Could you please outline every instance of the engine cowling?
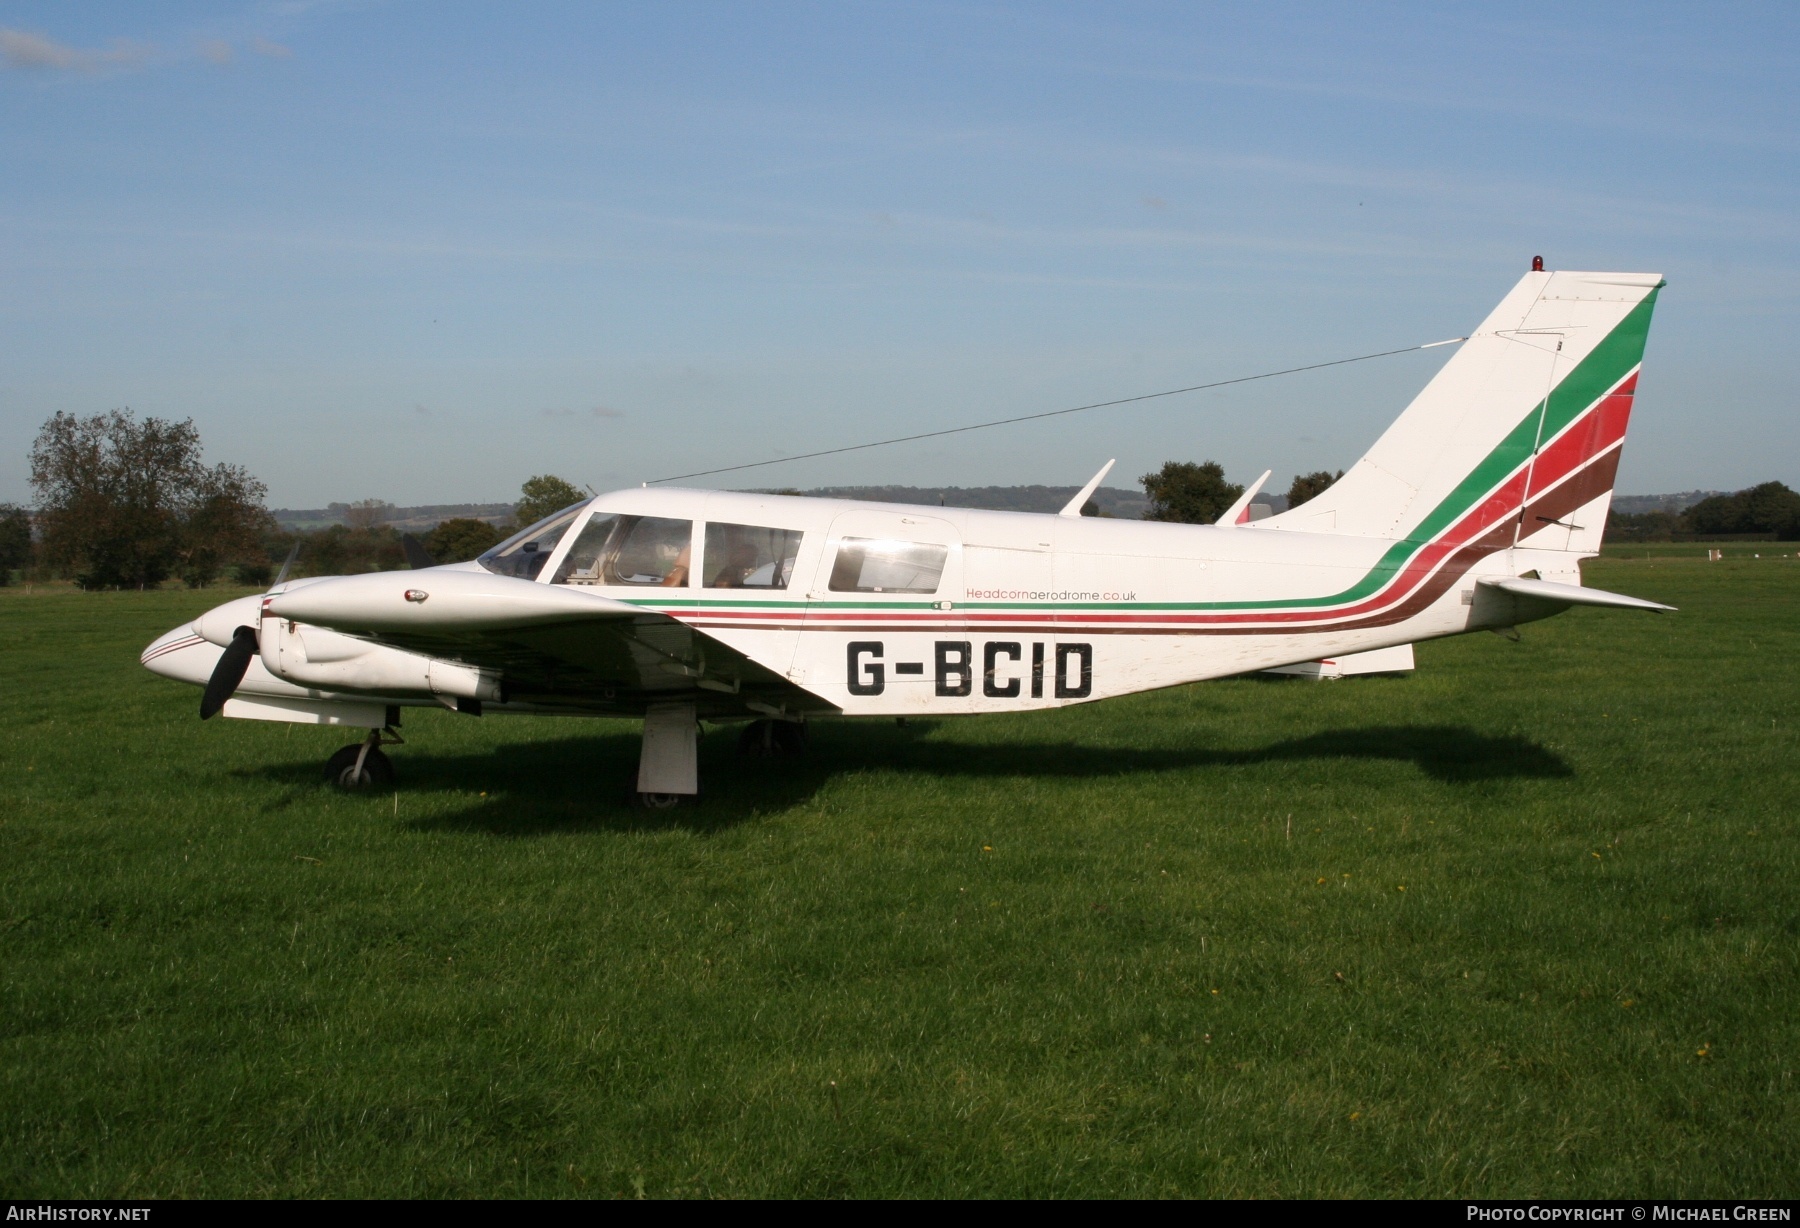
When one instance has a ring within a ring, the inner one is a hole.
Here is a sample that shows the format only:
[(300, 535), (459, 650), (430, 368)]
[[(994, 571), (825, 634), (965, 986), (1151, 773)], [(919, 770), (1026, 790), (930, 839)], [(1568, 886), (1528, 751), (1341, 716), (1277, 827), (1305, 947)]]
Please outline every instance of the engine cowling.
[(260, 647), (262, 661), (271, 674), (300, 686), (336, 691), (360, 691), (380, 694), (413, 693), (496, 702), (502, 697), (501, 677), (496, 672), (364, 641), (332, 631), (270, 616), (262, 620)]

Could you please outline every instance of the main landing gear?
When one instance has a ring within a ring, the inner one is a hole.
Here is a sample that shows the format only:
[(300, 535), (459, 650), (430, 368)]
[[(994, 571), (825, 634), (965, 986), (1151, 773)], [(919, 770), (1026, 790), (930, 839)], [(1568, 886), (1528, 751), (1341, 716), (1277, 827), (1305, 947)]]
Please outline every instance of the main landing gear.
[[(667, 810), (698, 794), (698, 723), (695, 705), (688, 703), (653, 704), (646, 715), (635, 793), (636, 804), (648, 810)], [(396, 778), (392, 762), (380, 747), (404, 743), (391, 724), (386, 730), (372, 729), (362, 742), (342, 747), (325, 763), (325, 781), (343, 791), (362, 791), (392, 787)], [(760, 719), (749, 723), (739, 735), (738, 753), (745, 757), (785, 759), (797, 757), (806, 750), (807, 726), (794, 720)]]
[[(698, 794), (697, 769), (698, 726), (695, 706), (689, 703), (652, 704), (646, 715), (635, 799), (640, 807), (657, 811), (671, 808)], [(738, 754), (748, 757), (793, 758), (805, 751), (806, 727), (797, 721), (764, 719), (750, 722), (739, 735)]]
[(698, 725), (695, 706), (690, 703), (652, 704), (645, 715), (635, 801), (643, 809), (660, 810), (674, 808), (683, 798), (697, 796), (697, 751)]
[(324, 775), (326, 782), (344, 791), (360, 791), (391, 787), (396, 779), (392, 761), (380, 750), (380, 746), (403, 744), (403, 739), (391, 729), (385, 731), (372, 729), (364, 741), (341, 748), (327, 760)]
[(787, 759), (798, 757), (805, 751), (807, 740), (807, 727), (800, 722), (782, 720), (760, 719), (746, 725), (739, 736), (736, 753), (745, 758)]

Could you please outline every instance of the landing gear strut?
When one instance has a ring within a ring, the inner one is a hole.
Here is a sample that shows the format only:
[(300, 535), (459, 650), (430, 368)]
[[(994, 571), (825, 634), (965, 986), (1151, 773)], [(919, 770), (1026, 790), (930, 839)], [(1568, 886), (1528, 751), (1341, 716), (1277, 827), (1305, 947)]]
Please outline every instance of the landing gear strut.
[(688, 703), (653, 704), (646, 713), (635, 800), (643, 808), (655, 810), (668, 809), (697, 794), (697, 746), (698, 728), (695, 705)]
[(382, 730), (372, 729), (364, 741), (341, 748), (328, 759), (324, 774), (326, 782), (344, 791), (359, 791), (393, 786), (395, 774), (391, 761), (379, 748), (384, 745), (401, 745), (404, 739), (390, 729), (385, 738)]
[[(646, 713), (635, 801), (642, 809), (667, 810), (698, 794), (697, 755), (698, 724), (695, 705), (688, 703), (653, 704)], [(799, 721), (764, 719), (750, 722), (738, 739), (738, 754), (748, 757), (793, 758), (805, 751), (807, 727)]]

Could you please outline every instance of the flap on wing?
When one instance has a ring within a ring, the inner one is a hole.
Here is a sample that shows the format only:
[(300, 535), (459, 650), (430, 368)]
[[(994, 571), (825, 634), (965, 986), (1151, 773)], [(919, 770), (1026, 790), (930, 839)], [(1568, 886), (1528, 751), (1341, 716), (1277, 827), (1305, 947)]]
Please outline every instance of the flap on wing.
[(1655, 612), (1674, 612), (1677, 608), (1647, 600), (1585, 587), (1525, 578), (1483, 578), (1478, 580), (1479, 584), (1517, 595), (1560, 604), (1647, 610)]

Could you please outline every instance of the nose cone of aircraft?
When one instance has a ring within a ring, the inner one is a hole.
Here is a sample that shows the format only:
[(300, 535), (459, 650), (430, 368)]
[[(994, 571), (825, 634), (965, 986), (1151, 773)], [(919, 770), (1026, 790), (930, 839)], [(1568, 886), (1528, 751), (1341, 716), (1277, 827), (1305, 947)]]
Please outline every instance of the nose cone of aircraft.
[(210, 643), (196, 631), (192, 624), (185, 624), (170, 631), (152, 642), (140, 656), (140, 663), (153, 672), (171, 679), (204, 686), (216, 665), (222, 649)]

